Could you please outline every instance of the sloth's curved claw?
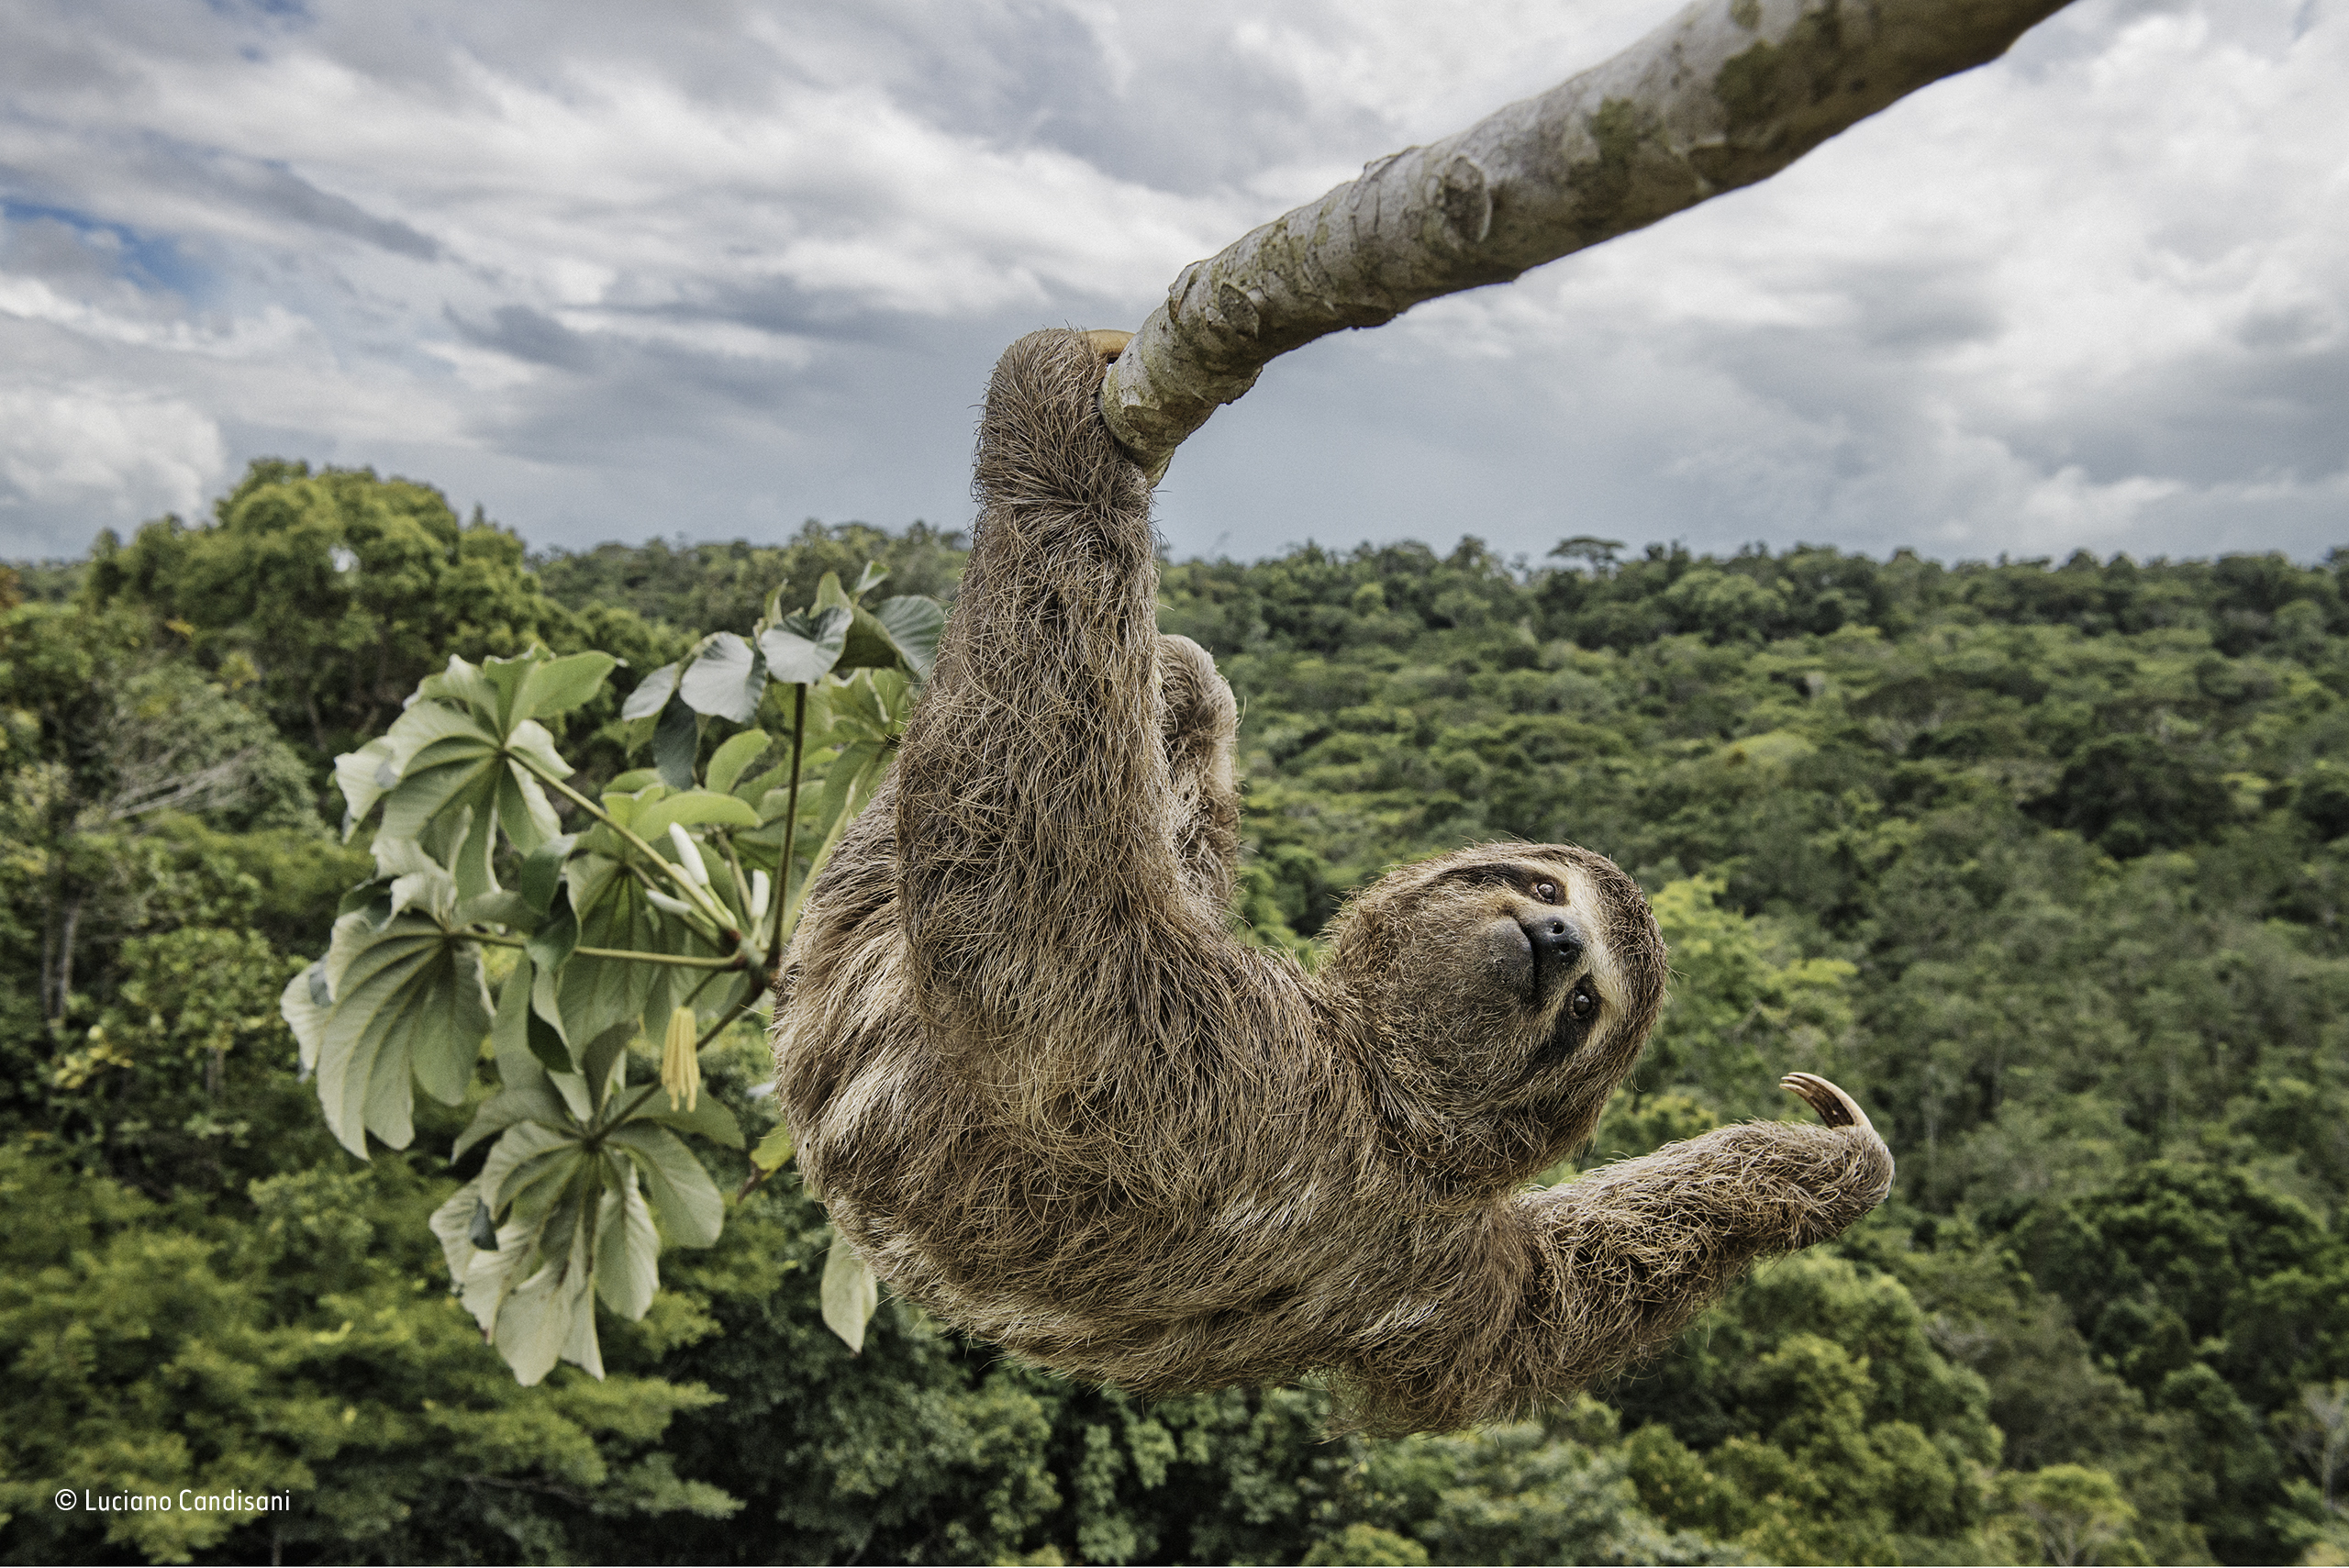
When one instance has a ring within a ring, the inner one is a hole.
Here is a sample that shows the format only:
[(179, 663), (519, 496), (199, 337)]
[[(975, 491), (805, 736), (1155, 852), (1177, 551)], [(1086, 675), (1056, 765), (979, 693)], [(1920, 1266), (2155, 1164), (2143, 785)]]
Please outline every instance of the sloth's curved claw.
[(1845, 1092), (1832, 1083), (1812, 1074), (1798, 1072), (1787, 1074), (1780, 1081), (1780, 1086), (1806, 1100), (1830, 1128), (1854, 1126), (1872, 1133), (1872, 1126), (1864, 1111)]

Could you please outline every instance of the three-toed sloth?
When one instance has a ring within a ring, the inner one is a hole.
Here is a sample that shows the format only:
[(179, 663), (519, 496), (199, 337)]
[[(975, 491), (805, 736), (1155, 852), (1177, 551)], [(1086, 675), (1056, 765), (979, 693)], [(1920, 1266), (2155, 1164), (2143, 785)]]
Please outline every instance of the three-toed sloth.
[(1120, 453), (1097, 410), (1103, 352), (1083, 334), (1054, 330), (1017, 342), (996, 368), (980, 430), (976, 485), (984, 509), (957, 606), (889, 783), (847, 833), (811, 891), (780, 982), (774, 1054), (805, 1179), (883, 1279), (948, 1323), (1038, 1363), (1147, 1396), (1328, 1373), (1348, 1398), (1350, 1419), (1375, 1430), (1442, 1429), (1529, 1410), (1664, 1342), (1758, 1257), (1831, 1238), (1881, 1200), (1893, 1172), (1886, 1146), (1842, 1091), (1799, 1073), (1787, 1080), (1831, 1125), (1733, 1125), (1542, 1191), (1525, 1184), (1587, 1140), (1655, 1020), (1666, 984), (1665, 947), (1639, 886), (1602, 856), (1567, 844), (1488, 843), (1396, 870), (1347, 905), (1315, 973), (1230, 934), (1238, 820), (1232, 696), (1197, 645), (1157, 633), (1149, 480)]

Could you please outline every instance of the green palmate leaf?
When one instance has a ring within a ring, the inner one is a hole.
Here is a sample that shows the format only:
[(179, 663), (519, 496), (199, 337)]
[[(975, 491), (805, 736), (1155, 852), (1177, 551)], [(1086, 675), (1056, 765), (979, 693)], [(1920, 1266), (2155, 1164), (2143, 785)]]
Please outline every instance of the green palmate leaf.
[[(558, 1025), (547, 1018), (554, 987), (552, 973), (535, 965), (526, 954), (508, 975), (499, 994), (490, 1037), (503, 1094), (540, 1088), (561, 1106), (563, 1115), (548, 1125), (583, 1126), (594, 1111), (584, 1077), (574, 1068)], [(473, 1136), (470, 1129), (461, 1147), (469, 1147)]]
[(551, 1074), (568, 1073), (574, 1069), (568, 1047), (558, 1029), (534, 1008), (528, 1015), (525, 1024), (526, 1043), (533, 1057)]
[[(733, 949), (719, 950), (696, 932), (685, 919), (653, 906), (642, 884), (612, 859), (594, 852), (574, 856), (565, 874), (573, 907), (579, 910), (580, 947), (698, 957), (731, 957)], [(558, 995), (566, 1037), (575, 1042), (615, 1022), (641, 1019), (647, 1034), (660, 1035), (671, 1009), (705, 980), (708, 971), (575, 952), (562, 968)]]
[(624, 1150), (636, 1162), (643, 1174), (655, 1218), (668, 1244), (704, 1248), (716, 1242), (723, 1224), (723, 1201), (718, 1188), (689, 1148), (666, 1128), (633, 1118), (607, 1133), (608, 1145)]
[[(653, 779), (628, 793), (607, 786), (602, 796), (602, 804), (607, 814), (619, 826), (633, 830), (635, 814), (671, 793), (671, 785)], [(630, 778), (647, 775), (630, 774)]]
[[(665, 1020), (671, 995), (668, 966), (573, 953), (556, 976), (557, 1008), (573, 1040), (596, 1038), (608, 1029), (624, 1026), (633, 1030), (647, 1014)], [(661, 916), (649, 903), (640, 883), (618, 871), (618, 863), (595, 854), (574, 857), (569, 884), (573, 908), (585, 910), (579, 919), (580, 945), (616, 951), (665, 952), (676, 951), (687, 941), (683, 921)]]
[(477, 946), (425, 916), (403, 913), (354, 946), (340, 976), (331, 976), (335, 999), (317, 1053), (318, 1094), (330, 1129), (346, 1148), (364, 1159), (366, 1132), (373, 1131), (389, 1146), (403, 1149), (412, 1139), (412, 1083), (448, 1104), (461, 1101), (491, 1017)]
[(676, 691), (683, 663), (672, 663), (654, 670), (641, 681), (623, 702), (621, 717), (625, 722), (654, 717), (661, 713)]
[(661, 710), (653, 739), (654, 763), (662, 782), (672, 789), (683, 790), (693, 787), (695, 765), (699, 745), (699, 724), (694, 710), (680, 695), (672, 697)]
[(529, 935), (527, 950), (533, 962), (548, 972), (559, 971), (580, 942), (580, 928), (566, 898), (559, 895), (551, 915)]
[[(400, 840), (431, 841), (459, 809), (471, 809), (474, 816), (455, 866), (458, 886), (466, 897), (495, 889), (487, 866), (498, 828), (526, 856), (556, 833), (559, 824), (536, 774), (562, 778), (572, 771), (553, 750), (551, 737), (534, 721), (524, 719), (509, 731), (494, 730), (471, 711), (461, 711), (438, 702), (417, 701), (393, 726), (391, 755), (377, 771), (377, 783), (396, 776), (382, 795), (383, 832)], [(345, 791), (355, 809), (364, 796)]]
[(342, 754), (335, 759), (335, 782), (346, 800), (346, 811), (340, 832), (346, 843), (358, 824), (372, 811), (385, 789), (397, 782), (395, 744), (389, 736), (376, 738), (352, 752)]
[(454, 924), (462, 925), (492, 924), (529, 931), (540, 924), (544, 912), (535, 908), (518, 892), (500, 890), (466, 899), (456, 908)]
[(551, 1129), (584, 1136), (584, 1129), (546, 1075), (518, 1086), (507, 1086), (484, 1103), (472, 1122), (451, 1147), (451, 1157), (453, 1161), (486, 1139), (495, 1136), (523, 1121), (536, 1122)]
[(867, 1327), (878, 1306), (877, 1282), (868, 1263), (848, 1240), (836, 1233), (829, 1251), (820, 1289), (821, 1312), (826, 1323), (854, 1355), (861, 1352)]
[(298, 1058), (305, 1073), (315, 1071), (318, 1051), (331, 1010), (330, 993), (326, 994), (324, 960), (312, 962), (291, 980), (280, 995), (280, 1013), (297, 1040)]
[(868, 803), (886, 775), (895, 750), (880, 741), (863, 741), (844, 749), (827, 773), (814, 819), (818, 838), (804, 886), (812, 884), (849, 825)]
[(927, 680), (934, 663), (936, 644), (944, 621), (943, 608), (924, 596), (907, 595), (891, 599), (870, 610), (858, 606), (838, 668), (841, 671), (862, 668), (879, 670), (901, 669), (918, 680)]
[(561, 1197), (580, 1160), (587, 1157), (583, 1129), (533, 1119), (518, 1121), (502, 1133), (484, 1162), (478, 1179), (480, 1196), (495, 1214), (542, 1212)]
[(884, 600), (870, 612), (918, 679), (926, 682), (934, 669), (936, 649), (945, 620), (945, 610), (937, 601), (922, 595), (903, 595)]
[(503, 735), (535, 717), (569, 711), (592, 698), (618, 661), (609, 654), (593, 651), (558, 658), (540, 646), (513, 658), (491, 657), (478, 667), (452, 656), (445, 669), (420, 683), (417, 696), (469, 712), (484, 727)]
[(599, 1110), (607, 1104), (612, 1092), (624, 1084), (627, 1060), (625, 1047), (638, 1031), (635, 1020), (626, 1020), (609, 1027), (590, 1039), (579, 1053), (583, 1073), (590, 1086), (592, 1099)]
[(853, 588), (849, 591), (851, 598), (861, 599), (864, 594), (887, 577), (889, 572), (876, 561), (867, 562)]
[(738, 733), (719, 746), (707, 765), (705, 776), (707, 789), (723, 794), (731, 791), (742, 773), (772, 743), (765, 730), (753, 728)]
[(827, 694), (825, 742), (835, 747), (861, 740), (889, 741), (900, 730), (910, 704), (911, 684), (908, 675), (897, 670), (870, 669), (848, 683), (829, 688)]
[(595, 1248), (596, 1293), (607, 1307), (627, 1320), (639, 1320), (649, 1307), (658, 1286), (657, 1259), (661, 1242), (650, 1207), (640, 1187), (632, 1161), (607, 1153), (607, 1176)]
[(518, 879), (518, 892), (541, 917), (549, 914), (557, 890), (561, 886), (563, 864), (578, 842), (578, 834), (564, 834), (546, 840), (525, 859)]
[(742, 1149), (745, 1141), (735, 1114), (715, 1096), (704, 1089), (693, 1109), (672, 1108), (666, 1095), (655, 1095), (629, 1119), (648, 1121), (704, 1138), (729, 1148)]
[(794, 1142), (787, 1125), (779, 1124), (766, 1133), (751, 1153), (751, 1162), (759, 1171), (772, 1174), (790, 1161), (795, 1151)]
[(571, 711), (592, 698), (618, 661), (607, 653), (589, 651), (557, 659), (541, 647), (517, 659), (488, 659), (483, 667), (483, 677), (498, 691), (504, 700), (495, 720), (501, 728), (509, 729), (523, 720)]
[[(541, 1381), (558, 1359), (569, 1359), (600, 1378), (603, 1371), (592, 1318), (600, 1236), (614, 1236), (612, 1259), (622, 1272), (609, 1293), (630, 1304), (642, 1296), (641, 1271), (631, 1262), (643, 1242), (630, 1233), (618, 1161), (573, 1142), (551, 1141), (547, 1130), (532, 1122), (508, 1129), (485, 1162), (483, 1175), (458, 1189), (429, 1221), (465, 1305), (524, 1386)], [(506, 1218), (484, 1237), (483, 1215), (492, 1207), (489, 1195), (502, 1185), (509, 1201)], [(616, 1199), (620, 1210), (617, 1228), (612, 1222)]]
[[(373, 847), (379, 880), (384, 886), (388, 898), (376, 919), (379, 927), (402, 913), (411, 910), (427, 915), (443, 925), (456, 922), (461, 897), (456, 877), (420, 843), (379, 830)], [(462, 844), (469, 836), (472, 815), (469, 807), (461, 809), (450, 825), (451, 838)]]
[(507, 1304), (518, 1286), (540, 1272), (542, 1242), (551, 1240), (564, 1250), (584, 1205), (576, 1197), (571, 1204), (551, 1204), (527, 1210), (518, 1208), (491, 1232), (494, 1245), (485, 1248), (475, 1240), (478, 1213), (487, 1207), (482, 1181), (478, 1178), (459, 1188), (430, 1218), (429, 1225), (439, 1240), (463, 1305), (515, 1368), (518, 1380), (534, 1381), (552, 1366), (551, 1358), (531, 1373), (514, 1362), (510, 1338), (501, 1340), (499, 1332)]
[(504, 710), (508, 697), (485, 677), (481, 667), (452, 655), (442, 671), (426, 677), (417, 686), (417, 698), (440, 703), (452, 709), (471, 714), (481, 726), (501, 733), (507, 727)]
[(340, 915), (331, 929), (328, 951), (313, 970), (310, 995), (317, 1006), (330, 1010), (344, 973), (352, 957), (387, 924), (391, 916), (387, 898), (381, 903), (372, 902)]
[(748, 723), (754, 716), (767, 679), (765, 662), (759, 651), (737, 633), (721, 631), (707, 638), (680, 682), (677, 695), (695, 711), (737, 723)]
[(547, 1227), (540, 1244), (540, 1267), (513, 1288), (496, 1311), (494, 1344), (523, 1386), (535, 1386), (560, 1359), (570, 1360), (600, 1380), (603, 1369), (594, 1325), (593, 1296), (592, 1219), (596, 1207), (583, 1199), (566, 1207), (569, 1211)]
[[(843, 599), (838, 605), (819, 609), (815, 615), (793, 614), (761, 635), (760, 645), (770, 680), (790, 684), (809, 684), (821, 680), (840, 660), (853, 617), (852, 608)], [(837, 578), (826, 577), (837, 591)]]
[(757, 812), (732, 795), (707, 790), (691, 789), (669, 795), (651, 804), (640, 806), (629, 827), (640, 838), (657, 844), (672, 824), (689, 826), (712, 824), (731, 827), (756, 827)]

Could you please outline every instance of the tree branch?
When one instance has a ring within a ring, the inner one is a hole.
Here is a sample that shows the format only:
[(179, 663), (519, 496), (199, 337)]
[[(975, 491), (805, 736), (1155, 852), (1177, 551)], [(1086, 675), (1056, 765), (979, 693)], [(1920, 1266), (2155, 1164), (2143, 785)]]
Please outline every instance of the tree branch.
[(1539, 96), (1510, 105), (1448, 139), (1372, 161), (1360, 178), (1250, 233), (1212, 259), (1187, 267), (1110, 369), (1100, 397), (1111, 432), (1155, 478), (1181, 441), (1248, 388), (1271, 359), (1340, 328), (1376, 326), (1424, 300), (1497, 282), (1773, 174), (1825, 139), (1925, 84), (1988, 61), (2069, 0), (1700, 0), (1620, 55)]

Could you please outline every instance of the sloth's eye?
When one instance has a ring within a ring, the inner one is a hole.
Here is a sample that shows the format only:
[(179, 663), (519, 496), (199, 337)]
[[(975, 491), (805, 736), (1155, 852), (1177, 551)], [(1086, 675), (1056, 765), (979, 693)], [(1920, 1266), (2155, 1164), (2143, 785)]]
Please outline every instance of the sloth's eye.
[(1572, 1018), (1578, 1021), (1588, 1018), (1597, 1008), (1598, 1000), (1586, 979), (1577, 984), (1570, 995), (1567, 1005), (1567, 1010)]
[(1558, 898), (1558, 888), (1554, 882), (1542, 881), (1535, 884), (1533, 890), (1537, 897), (1546, 902), (1555, 903)]

